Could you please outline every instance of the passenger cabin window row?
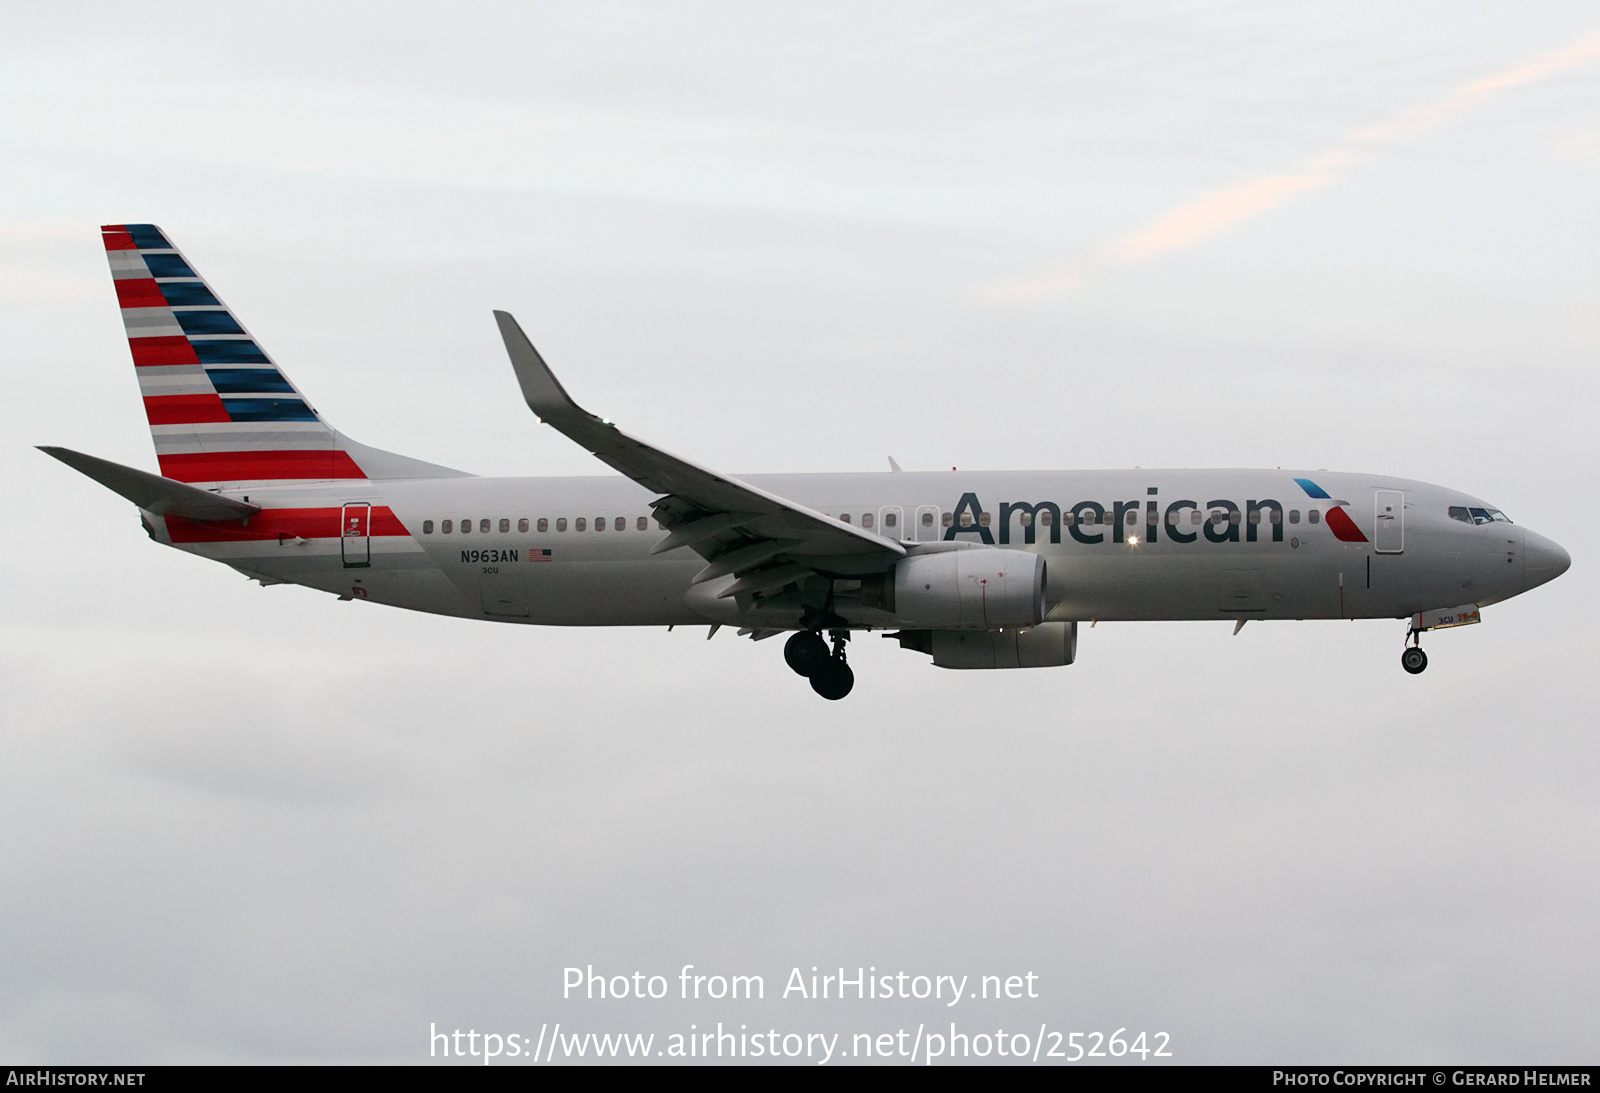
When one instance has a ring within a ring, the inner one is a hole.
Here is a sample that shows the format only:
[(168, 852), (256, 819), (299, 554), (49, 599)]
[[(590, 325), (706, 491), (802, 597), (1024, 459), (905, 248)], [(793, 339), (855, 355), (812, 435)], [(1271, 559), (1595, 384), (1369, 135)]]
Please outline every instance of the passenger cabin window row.
[[(1246, 519), (1253, 524), (1282, 524), (1286, 515), (1278, 508), (1255, 509), (1246, 517), (1239, 511), (1213, 507), (1209, 512), (1198, 509), (1188, 510), (1188, 522), (1196, 526), (1205, 522), (1238, 524)], [(1060, 518), (1063, 526), (1109, 526), (1115, 522), (1115, 515), (1110, 510), (1099, 513), (1089, 510), (1079, 514), (1069, 510), (1062, 513)], [(1051, 527), (1055, 520), (1054, 514), (1047, 510), (1036, 514), (1023, 512), (1017, 518), (1021, 526)], [(959, 527), (992, 527), (992, 513), (980, 512), (975, 522), (971, 512), (963, 512), (959, 518)], [(875, 517), (872, 511), (860, 514), (859, 525), (865, 529), (875, 528)], [(897, 527), (898, 513), (891, 511), (883, 515), (884, 531)], [(920, 527), (933, 528), (935, 517), (932, 511), (922, 511), (919, 516)], [(956, 525), (958, 519), (953, 512), (943, 512), (940, 516), (941, 527), (948, 528)], [(1140, 510), (1128, 509), (1123, 518), (1129, 527), (1140, 522)], [(1156, 525), (1160, 518), (1159, 511), (1146, 509), (1143, 518), (1147, 524)], [(1292, 509), (1287, 512), (1288, 523), (1299, 524), (1302, 517), (1300, 510)], [(1307, 510), (1306, 518), (1312, 525), (1320, 522), (1320, 510)], [(852, 513), (846, 512), (837, 518), (848, 525), (856, 520)], [(1180, 512), (1175, 514), (1175, 522), (1183, 518)]]
[[(463, 518), (458, 522), (452, 519), (444, 519), (438, 522), (439, 534), (473, 534), (475, 526), (477, 534), (488, 534), (493, 527), (503, 534), (511, 533), (512, 523), (511, 518), (501, 518), (496, 522), (488, 518)], [(635, 530), (642, 532), (649, 529), (651, 518), (644, 516), (633, 518), (622, 516), (609, 518), (602, 516), (594, 518), (594, 531), (605, 531), (609, 528), (616, 531), (627, 531), (631, 521)], [(568, 517), (539, 518), (531, 524), (538, 533), (548, 533), (553, 522), (555, 532), (567, 532), (569, 525)], [(530, 532), (530, 518), (523, 517), (516, 520), (516, 531), (523, 534)], [(573, 530), (581, 532), (588, 530), (588, 518), (578, 517), (572, 521)], [(435, 520), (423, 520), (422, 531), (424, 535), (435, 534)]]
[[(1246, 516), (1236, 509), (1187, 509), (1187, 521), (1192, 525), (1248, 522), (1282, 524), (1286, 514), (1277, 508), (1255, 509)], [(467, 518), (439, 520), (439, 534), (487, 534), (494, 530), (507, 535), (513, 530), (511, 518)], [(569, 529), (584, 533), (590, 529), (589, 517), (530, 519), (524, 516), (515, 521), (516, 532), (525, 534), (530, 531), (566, 533)], [(594, 532), (635, 530), (641, 532), (650, 530), (650, 517), (598, 516), (591, 520)], [(1450, 517), (1468, 523), (1511, 522), (1503, 513), (1493, 509), (1449, 506)], [(1069, 510), (1061, 513), (1061, 525), (1110, 526), (1116, 519), (1110, 510), (1097, 513), (1091, 509), (1080, 513)], [(1051, 527), (1056, 517), (1047, 509), (1036, 514), (1023, 512), (1018, 517), (1021, 526)], [(959, 518), (960, 528), (992, 527), (992, 513), (980, 512), (975, 520), (971, 512), (962, 512)], [(858, 518), (846, 511), (837, 517), (847, 524), (858, 521), (861, 528), (871, 530), (877, 528), (878, 516), (871, 511), (861, 513)], [(901, 516), (895, 509), (882, 514), (882, 528), (885, 535), (898, 532)], [(935, 513), (926, 508), (917, 515), (917, 521), (924, 530), (934, 528)], [(939, 513), (939, 524), (947, 530), (959, 522), (953, 512)], [(1127, 525), (1132, 526), (1140, 522), (1140, 510), (1129, 508), (1123, 516)], [(1310, 524), (1321, 523), (1321, 512), (1314, 508), (1306, 510), (1303, 518)], [(1286, 522), (1296, 525), (1302, 522), (1302, 510), (1289, 509)], [(1143, 521), (1153, 526), (1160, 518), (1158, 511), (1145, 509)], [(422, 534), (435, 534), (435, 520), (423, 520)], [(1182, 510), (1170, 515), (1175, 523), (1184, 519)]]

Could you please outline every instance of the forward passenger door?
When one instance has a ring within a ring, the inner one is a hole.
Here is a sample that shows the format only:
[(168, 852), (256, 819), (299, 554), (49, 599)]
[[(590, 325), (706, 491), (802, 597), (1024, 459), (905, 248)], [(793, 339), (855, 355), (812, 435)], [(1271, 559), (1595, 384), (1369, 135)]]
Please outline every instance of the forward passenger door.
[(1399, 554), (1404, 550), (1404, 492), (1392, 490), (1376, 490), (1375, 495), (1375, 525), (1374, 550), (1378, 553)]

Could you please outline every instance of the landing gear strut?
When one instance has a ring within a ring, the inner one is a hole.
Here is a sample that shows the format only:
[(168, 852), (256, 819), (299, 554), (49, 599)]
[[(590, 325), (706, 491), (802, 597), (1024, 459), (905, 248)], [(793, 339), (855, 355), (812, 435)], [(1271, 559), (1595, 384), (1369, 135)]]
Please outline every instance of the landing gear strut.
[(1404, 648), (1401, 658), (1402, 666), (1407, 673), (1415, 675), (1423, 672), (1427, 668), (1428, 659), (1425, 653), (1420, 647), (1420, 631), (1413, 629), (1407, 636), (1412, 639), (1413, 644)]
[(848, 630), (837, 630), (830, 633), (834, 645), (832, 655), (817, 668), (810, 678), (812, 689), (826, 700), (838, 700), (847, 696), (853, 688), (854, 674), (846, 662), (845, 645), (849, 638)]
[(826, 699), (837, 700), (844, 698), (853, 688), (854, 676), (845, 659), (845, 643), (850, 635), (845, 629), (830, 632), (834, 644), (831, 652), (820, 633), (813, 631), (801, 631), (790, 637), (785, 646), (785, 660), (796, 673), (809, 678), (813, 690)]

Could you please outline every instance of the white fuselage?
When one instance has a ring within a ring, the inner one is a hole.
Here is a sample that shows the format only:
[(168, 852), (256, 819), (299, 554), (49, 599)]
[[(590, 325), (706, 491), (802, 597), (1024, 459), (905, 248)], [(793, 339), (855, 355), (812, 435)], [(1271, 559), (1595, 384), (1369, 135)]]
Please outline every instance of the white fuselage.
[[(1557, 575), (1566, 563), (1561, 548), (1509, 521), (1470, 522), (1450, 516), (1451, 507), (1484, 510), (1484, 503), (1452, 489), (1376, 475), (1244, 470), (1135, 470), (1123, 471), (889, 473), (749, 476), (747, 483), (899, 541), (985, 542), (1041, 554), (1048, 564), (1047, 620), (1297, 619), (1403, 617), (1422, 610), (1501, 601)], [(553, 478), (446, 478), (260, 486), (228, 493), (265, 508), (244, 530), (228, 531), (146, 515), (156, 538), (270, 582), (290, 582), (397, 607), (457, 616), (549, 625), (654, 625), (743, 621), (733, 600), (691, 603), (685, 598), (706, 560), (687, 548), (650, 553), (666, 533), (650, 516), (655, 494), (621, 476)], [(884, 613), (841, 606), (840, 613), (859, 626), (896, 626)], [(365, 504), (373, 515), (345, 535), (341, 515)], [(1378, 505), (1396, 497), (1402, 505), (1380, 535)], [(847, 606), (852, 583), (845, 573), (835, 581)], [(1352, 526), (1363, 541), (1340, 541), (1339, 528)], [(1310, 479), (1325, 498), (1314, 497), (1296, 479)], [(1327, 513), (1336, 506), (1349, 518), (1334, 524)]]

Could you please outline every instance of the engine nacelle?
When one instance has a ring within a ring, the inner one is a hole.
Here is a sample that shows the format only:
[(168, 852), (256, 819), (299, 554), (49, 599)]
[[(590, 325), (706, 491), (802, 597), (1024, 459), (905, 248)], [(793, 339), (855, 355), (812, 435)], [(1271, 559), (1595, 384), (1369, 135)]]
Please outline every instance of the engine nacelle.
[(953, 669), (1001, 669), (1063, 666), (1072, 664), (1075, 658), (1077, 635), (1077, 622), (1053, 622), (1026, 629), (1013, 628), (1001, 631), (923, 630), (901, 632), (897, 636), (902, 647), (932, 654), (934, 666)]
[(897, 562), (893, 575), (893, 599), (890, 608), (901, 625), (909, 629), (963, 629), (986, 630), (1034, 626), (1042, 621), (1045, 611), (1046, 569), (1044, 558), (1031, 552), (1004, 549), (961, 549), (910, 555)]

